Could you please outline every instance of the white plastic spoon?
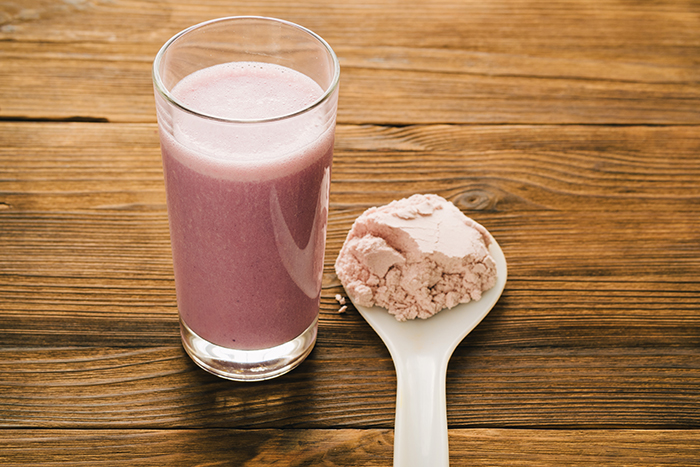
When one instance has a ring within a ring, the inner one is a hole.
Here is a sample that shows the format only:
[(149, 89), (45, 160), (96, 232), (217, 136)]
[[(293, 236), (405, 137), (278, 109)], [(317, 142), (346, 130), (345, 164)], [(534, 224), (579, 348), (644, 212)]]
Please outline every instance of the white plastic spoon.
[(449, 359), (457, 346), (482, 320), (498, 301), (505, 286), (507, 277), (506, 260), (500, 247), (494, 239), (488, 248), (497, 266), (497, 283), (493, 288), (485, 292), (480, 300), (460, 305), (448, 310), (443, 310), (428, 319), (419, 319), (399, 322), (386, 309), (377, 307), (369, 308), (355, 305), (357, 309), (385, 343), (393, 359), (397, 375), (397, 394), (394, 445), (394, 467), (449, 467), (449, 457), (446, 403), (446, 375)]

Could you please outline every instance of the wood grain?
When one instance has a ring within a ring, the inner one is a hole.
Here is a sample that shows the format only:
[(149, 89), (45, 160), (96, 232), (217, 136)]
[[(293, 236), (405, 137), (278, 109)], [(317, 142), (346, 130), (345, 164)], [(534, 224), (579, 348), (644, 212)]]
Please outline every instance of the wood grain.
[[(94, 430), (27, 430), (15, 432), (0, 432), (0, 462), (9, 467), (28, 465), (43, 466), (68, 465), (172, 465), (234, 465), (245, 467), (274, 465), (296, 467), (311, 465), (336, 466), (391, 466), (393, 435), (389, 430), (236, 430), (208, 429), (204, 430), (116, 430), (107, 432)], [(568, 465), (683, 466), (694, 465), (700, 453), (699, 431), (663, 431), (609, 430), (574, 432), (563, 432), (556, 430), (521, 430), (471, 429), (450, 431), (451, 466), (495, 466), (516, 465), (546, 467), (556, 467)]]
[[(233, 428), (393, 428), (396, 384), (393, 364), (381, 342), (358, 343), (342, 348), (326, 345), (322, 339), (307, 361), (289, 375), (257, 385), (227, 382), (205, 373), (194, 365), (178, 345), (142, 348), (134, 346), (127, 348), (89, 347), (0, 349), (0, 391), (4, 408), (0, 414), (0, 428), (56, 427), (85, 429), (222, 427)], [(468, 338), (457, 350), (449, 366), (447, 383), (448, 421), (452, 428), (494, 427), (579, 429), (588, 428), (681, 428), (700, 424), (700, 403), (696, 397), (700, 376), (700, 359), (695, 348), (666, 346), (616, 348), (606, 343), (593, 347), (483, 345), (480, 338)]]
[[(332, 265), (354, 219), (366, 208), (419, 192), (443, 195), (493, 232), (508, 258), (509, 280), (500, 302), (456, 350), (448, 368), (447, 393), (451, 465), (596, 466), (691, 466), (700, 460), (700, 105), (700, 3), (680, 0), (606, 2), (595, 0), (324, 1), (157, 0), (8, 0), (0, 9), (0, 465), (273, 465), (382, 466), (391, 465), (396, 382), (393, 364), (385, 347), (352, 307), (340, 315), (335, 295), (344, 293)], [(342, 75), (318, 344), (298, 369), (276, 380), (253, 385), (228, 382), (203, 372), (186, 356), (180, 344), (161, 163), (150, 74), (151, 63), (160, 46), (175, 33), (200, 21), (228, 15), (278, 16), (306, 26), (328, 40), (340, 58)]]
[[(333, 172), (332, 202), (339, 215), (356, 216), (358, 210), (418, 192), (438, 192), (456, 202), (465, 212), (597, 211), (697, 211), (700, 207), (700, 160), (700, 134), (696, 126), (523, 126), (519, 125), (495, 126), (432, 125), (400, 127), (339, 125), (337, 132)], [(0, 122), (0, 138), (4, 143), (0, 150), (0, 200), (4, 212), (50, 211), (139, 212), (165, 212), (165, 200), (156, 124), (121, 124)]]
[(282, 17), (311, 28), (337, 47), (342, 69), (339, 122), (356, 124), (509, 123), (534, 124), (700, 124), (697, 57), (700, 50), (700, 8), (693, 2), (646, 2), (632, 7), (604, 2), (576, 1), (549, 2), (546, 8), (534, 1), (461, 2), (374, 2), (370, 13), (364, 2), (352, 1), (335, 4), (213, 1), (205, 4), (181, 2), (56, 2), (45, 0), (9, 1), (1, 17), (0, 117), (7, 119), (81, 119), (116, 122), (155, 122), (150, 75), (151, 62), (160, 47), (171, 35), (195, 23), (220, 16), (253, 14)]

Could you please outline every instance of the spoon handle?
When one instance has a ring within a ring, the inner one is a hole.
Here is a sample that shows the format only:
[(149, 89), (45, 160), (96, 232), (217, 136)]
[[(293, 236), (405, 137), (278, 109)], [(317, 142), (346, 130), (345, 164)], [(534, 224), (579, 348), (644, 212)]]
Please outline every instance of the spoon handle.
[(396, 362), (397, 384), (397, 395), (394, 446), (394, 467), (449, 467), (449, 454), (446, 407), (446, 380), (447, 360), (438, 359), (433, 355), (411, 354)]

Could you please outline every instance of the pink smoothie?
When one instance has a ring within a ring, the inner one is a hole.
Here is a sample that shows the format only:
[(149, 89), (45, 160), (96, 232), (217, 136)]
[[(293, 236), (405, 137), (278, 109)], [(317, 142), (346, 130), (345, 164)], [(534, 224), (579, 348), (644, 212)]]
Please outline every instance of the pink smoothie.
[[(165, 116), (166, 106), (158, 105), (159, 119), (178, 304), (181, 320), (199, 336), (219, 346), (245, 350), (269, 348), (291, 340), (303, 333), (317, 318), (319, 306), (335, 121), (322, 106), (288, 119), (265, 123), (231, 123), (205, 119), (180, 111)], [(176, 99), (197, 112), (229, 119), (248, 120), (286, 115), (300, 110), (319, 99), (323, 92), (318, 84), (304, 75), (282, 66), (248, 62), (214, 66), (192, 74), (176, 85), (172, 92)]]

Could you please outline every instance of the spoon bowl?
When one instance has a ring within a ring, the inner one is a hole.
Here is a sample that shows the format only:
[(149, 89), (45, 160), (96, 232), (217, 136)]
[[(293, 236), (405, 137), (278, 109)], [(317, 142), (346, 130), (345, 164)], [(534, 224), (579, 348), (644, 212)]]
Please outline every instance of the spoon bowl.
[(397, 374), (397, 390), (394, 447), (394, 467), (445, 467), (449, 465), (449, 456), (446, 405), (446, 373), (449, 360), (457, 345), (482, 321), (499, 299), (505, 287), (507, 276), (506, 260), (500, 246), (493, 239), (488, 249), (496, 263), (497, 281), (494, 287), (485, 292), (480, 300), (458, 305), (451, 309), (446, 309), (427, 319), (418, 319), (399, 322), (385, 308), (354, 306), (385, 343), (391, 355)]

